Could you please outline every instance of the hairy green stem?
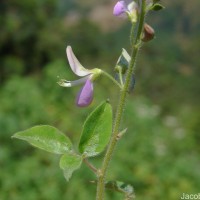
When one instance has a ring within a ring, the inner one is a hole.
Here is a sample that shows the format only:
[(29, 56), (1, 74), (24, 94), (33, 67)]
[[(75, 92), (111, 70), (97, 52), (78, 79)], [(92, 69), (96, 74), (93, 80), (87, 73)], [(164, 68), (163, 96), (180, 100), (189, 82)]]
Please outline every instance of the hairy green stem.
[(131, 80), (132, 74), (134, 69), (136, 58), (138, 53), (139, 45), (144, 23), (145, 13), (145, 0), (142, 0), (141, 8), (136, 32), (136, 36), (134, 42), (131, 46), (132, 46), (132, 50), (131, 59), (127, 73), (127, 74), (123, 89), (120, 92), (120, 97), (115, 117), (114, 123), (112, 136), (105, 155), (102, 165), (101, 169), (98, 171), (98, 175), (97, 190), (96, 200), (102, 200), (104, 199), (105, 181), (106, 174), (109, 164), (110, 160), (111, 160), (114, 149), (118, 140), (118, 135), (120, 131), (120, 126), (124, 109), (128, 91)]
[(131, 45), (134, 44), (134, 34), (136, 25), (137, 24), (133, 23), (131, 28), (130, 37), (130, 41)]

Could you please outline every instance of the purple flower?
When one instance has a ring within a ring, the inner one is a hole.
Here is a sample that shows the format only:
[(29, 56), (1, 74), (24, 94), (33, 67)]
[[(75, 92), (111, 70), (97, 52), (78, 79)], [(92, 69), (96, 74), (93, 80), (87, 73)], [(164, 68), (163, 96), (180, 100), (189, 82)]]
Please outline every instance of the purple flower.
[(118, 1), (114, 7), (113, 12), (114, 15), (116, 16), (120, 16), (125, 14), (128, 10), (127, 6), (125, 2), (126, 1)]
[(65, 87), (70, 87), (82, 84), (84, 84), (77, 96), (76, 104), (80, 107), (85, 107), (91, 104), (91, 103), (93, 99), (93, 80), (98, 77), (101, 73), (101, 70), (96, 68), (91, 70), (84, 68), (80, 63), (74, 54), (72, 50), (71, 46), (67, 46), (66, 51), (67, 56), (69, 64), (73, 72), (78, 76), (83, 77), (77, 80), (73, 81), (71, 81), (63, 80), (63, 79), (58, 82), (59, 85)]
[(137, 20), (137, 11), (138, 7), (137, 3), (132, 0), (124, 0), (122, 1), (118, 1), (115, 5), (113, 10), (113, 14), (116, 16), (124, 17), (124, 16), (128, 15), (130, 18), (132, 22), (136, 22)]
[(76, 102), (77, 106), (83, 107), (87, 106), (92, 102), (93, 98), (93, 86), (92, 82), (88, 79), (85, 83), (81, 90), (79, 91)]

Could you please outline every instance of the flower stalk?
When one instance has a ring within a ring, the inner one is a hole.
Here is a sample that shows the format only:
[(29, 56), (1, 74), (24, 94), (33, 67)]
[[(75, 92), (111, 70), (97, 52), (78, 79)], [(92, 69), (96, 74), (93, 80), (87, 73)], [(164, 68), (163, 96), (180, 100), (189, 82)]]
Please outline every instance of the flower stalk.
[(117, 82), (111, 75), (104, 71), (102, 71), (102, 74), (106, 76), (108, 78), (116, 85), (120, 88), (120, 91), (122, 89), (122, 85)]
[(112, 136), (109, 144), (101, 167), (99, 171), (98, 176), (97, 189), (96, 200), (103, 200), (104, 198), (105, 182), (107, 170), (113, 154), (116, 144), (118, 140), (118, 135), (122, 118), (128, 91), (131, 81), (131, 79), (133, 72), (137, 56), (141, 41), (141, 38), (143, 30), (145, 16), (146, 0), (141, 0), (140, 11), (139, 17), (136, 26), (136, 34), (135, 39), (130, 40), (134, 42), (131, 45), (132, 49), (131, 60), (128, 69), (127, 74), (123, 88), (120, 92), (120, 96), (115, 117)]

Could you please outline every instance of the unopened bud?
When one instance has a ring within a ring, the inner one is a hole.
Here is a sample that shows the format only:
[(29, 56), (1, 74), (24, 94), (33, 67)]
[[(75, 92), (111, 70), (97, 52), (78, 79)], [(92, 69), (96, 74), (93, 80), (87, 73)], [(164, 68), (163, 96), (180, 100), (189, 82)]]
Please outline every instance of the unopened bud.
[(125, 74), (126, 70), (127, 70), (131, 59), (130, 56), (125, 49), (122, 49), (122, 52), (117, 62), (115, 69), (116, 72), (119, 73), (121, 69), (121, 73), (124, 74)]
[(155, 35), (154, 29), (149, 25), (145, 23), (144, 26), (144, 30), (142, 40), (143, 42), (147, 42), (153, 39)]

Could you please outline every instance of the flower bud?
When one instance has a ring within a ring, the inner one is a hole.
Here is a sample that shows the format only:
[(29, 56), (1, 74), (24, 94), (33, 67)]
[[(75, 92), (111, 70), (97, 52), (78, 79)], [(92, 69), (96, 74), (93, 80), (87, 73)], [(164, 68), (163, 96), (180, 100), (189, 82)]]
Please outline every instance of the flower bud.
[(155, 35), (155, 32), (153, 28), (149, 25), (145, 23), (144, 26), (143, 35), (142, 40), (143, 42), (147, 42), (153, 39)]
[(121, 69), (122, 74), (125, 74), (126, 70), (127, 70), (131, 59), (130, 56), (125, 49), (122, 49), (122, 52), (117, 62), (115, 69), (115, 70), (118, 74)]
[[(131, 76), (131, 79), (129, 87), (127, 92), (130, 93), (134, 90), (135, 84), (136, 83), (135, 76), (133, 73)], [(126, 74), (122, 74), (122, 82), (125, 83), (126, 75), (128, 74), (124, 73)], [(116, 73), (115, 76), (114, 76), (117, 81), (120, 81), (120, 78), (118, 73)]]
[(115, 5), (113, 9), (113, 13), (115, 16), (124, 17), (128, 16), (128, 17), (132, 23), (136, 23), (137, 22), (138, 12), (138, 5), (135, 1), (129, 0), (120, 0), (122, 1), (118, 1)]

